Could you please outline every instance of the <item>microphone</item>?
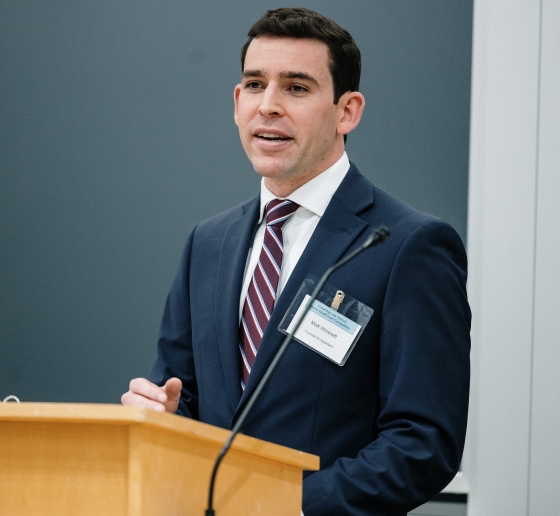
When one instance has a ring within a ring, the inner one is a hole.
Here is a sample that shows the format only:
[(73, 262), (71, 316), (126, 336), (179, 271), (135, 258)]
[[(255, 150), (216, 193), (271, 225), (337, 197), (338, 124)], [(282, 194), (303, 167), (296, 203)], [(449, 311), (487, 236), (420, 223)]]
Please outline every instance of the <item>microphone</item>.
[(337, 262), (325, 271), (307, 302), (304, 310), (296, 321), (292, 332), (287, 335), (266, 371), (245, 406), (234, 426), (228, 439), (224, 445), (217, 458), (212, 472), (209, 490), (208, 503), (208, 507), (205, 512), (205, 516), (215, 516), (215, 512), (213, 508), (213, 498), (215, 482), (218, 469), (224, 457), (253, 407), (287, 349), (294, 335), (297, 331), (303, 319), (313, 302), (317, 297), (326, 282), (332, 273), (350, 261), (359, 254), (369, 248), (384, 242), (390, 233), (387, 227), (382, 225), (371, 233), (366, 239), (364, 243), (347, 256)]

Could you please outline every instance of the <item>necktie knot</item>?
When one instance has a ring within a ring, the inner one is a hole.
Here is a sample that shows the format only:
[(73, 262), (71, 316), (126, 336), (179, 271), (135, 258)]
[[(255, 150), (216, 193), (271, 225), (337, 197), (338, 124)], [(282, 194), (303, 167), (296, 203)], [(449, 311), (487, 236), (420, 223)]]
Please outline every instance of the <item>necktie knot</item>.
[(266, 207), (266, 222), (267, 226), (272, 226), (281, 228), (283, 225), (297, 209), (299, 205), (289, 200), (274, 199), (268, 203)]

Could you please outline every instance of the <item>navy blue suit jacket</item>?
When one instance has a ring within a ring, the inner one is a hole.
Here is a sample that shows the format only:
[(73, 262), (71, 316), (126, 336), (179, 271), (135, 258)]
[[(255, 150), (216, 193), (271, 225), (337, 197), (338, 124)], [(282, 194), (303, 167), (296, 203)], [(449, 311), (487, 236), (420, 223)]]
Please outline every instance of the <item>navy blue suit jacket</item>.
[(453, 478), (461, 459), (466, 427), (469, 385), (470, 313), (466, 295), (466, 255), (460, 238), (448, 224), (432, 216), (417, 211), (374, 186), (352, 165), (329, 205), (276, 304), (244, 393), (240, 388), (239, 301), (244, 269), (258, 218), (260, 205), (259, 196), (197, 225), (189, 235), (179, 270), (168, 297), (162, 322), (157, 359), (149, 379), (160, 385), (174, 375), (184, 382), (179, 413), (229, 430), (285, 337), (277, 327), (308, 273), (320, 277), (329, 266), (362, 243), (374, 228), (384, 223), (392, 233), (384, 244), (367, 250), (334, 274), (328, 283), (374, 309), (374, 314), (343, 368), (298, 343), (293, 341), (242, 430), (246, 434), (321, 456), (321, 470), (304, 477), (303, 510), (306, 516), (400, 515), (431, 498)]

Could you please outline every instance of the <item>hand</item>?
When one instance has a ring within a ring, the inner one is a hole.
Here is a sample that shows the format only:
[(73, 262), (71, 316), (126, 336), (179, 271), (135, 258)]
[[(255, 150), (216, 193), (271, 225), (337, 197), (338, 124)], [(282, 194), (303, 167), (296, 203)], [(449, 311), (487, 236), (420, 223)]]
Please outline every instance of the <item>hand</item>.
[(149, 408), (161, 412), (165, 411), (175, 413), (177, 409), (181, 393), (182, 383), (180, 379), (176, 378), (170, 378), (162, 388), (141, 377), (131, 380), (128, 391), (122, 395), (121, 400), (123, 405)]

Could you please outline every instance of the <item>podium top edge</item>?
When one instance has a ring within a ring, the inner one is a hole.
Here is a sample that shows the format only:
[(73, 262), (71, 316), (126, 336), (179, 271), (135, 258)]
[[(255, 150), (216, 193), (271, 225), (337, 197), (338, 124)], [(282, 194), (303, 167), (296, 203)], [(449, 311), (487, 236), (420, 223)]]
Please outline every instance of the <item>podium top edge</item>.
[[(148, 409), (111, 404), (47, 403), (32, 403), (26, 402), (21, 404), (13, 403), (0, 403), (0, 425), (5, 422), (53, 423), (97, 424), (114, 424), (124, 426), (141, 425), (175, 432), (216, 445), (220, 448), (227, 439), (230, 433), (228, 430), (173, 414), (156, 412)], [(232, 446), (233, 451), (255, 455), (306, 470), (318, 470), (320, 457), (244, 435), (237, 435)]]

